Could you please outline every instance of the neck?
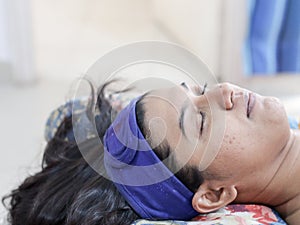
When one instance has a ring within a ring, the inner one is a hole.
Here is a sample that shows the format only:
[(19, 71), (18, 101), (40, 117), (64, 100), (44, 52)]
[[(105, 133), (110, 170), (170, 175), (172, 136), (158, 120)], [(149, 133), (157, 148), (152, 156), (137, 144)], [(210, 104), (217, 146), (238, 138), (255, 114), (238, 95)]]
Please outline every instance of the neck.
[(265, 188), (259, 195), (259, 199), (256, 199), (257, 201), (271, 206), (275, 208), (286, 221), (290, 224), (299, 224), (300, 218), (300, 131), (291, 131), (289, 139), (286, 145), (281, 152), (277, 169), (271, 180)]

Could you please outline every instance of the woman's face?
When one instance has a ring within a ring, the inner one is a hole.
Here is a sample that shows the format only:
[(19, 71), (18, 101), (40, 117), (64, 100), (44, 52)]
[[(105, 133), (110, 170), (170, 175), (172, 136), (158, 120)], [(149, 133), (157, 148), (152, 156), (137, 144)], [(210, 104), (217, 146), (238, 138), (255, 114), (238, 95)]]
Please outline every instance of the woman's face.
[(204, 95), (201, 87), (194, 87), (190, 88), (185, 85), (154, 91), (144, 98), (145, 108), (145, 120), (146, 128), (150, 130), (151, 145), (155, 147), (163, 141), (168, 143), (179, 162), (183, 165), (187, 163), (197, 166), (201, 170), (206, 170), (216, 178), (239, 181), (244, 185), (249, 185), (253, 182), (257, 182), (257, 175), (260, 179), (270, 179), (266, 173), (275, 165), (276, 161), (287, 141), (290, 133), (285, 111), (278, 99), (271, 97), (264, 97), (228, 83), (224, 83), (206, 89)]

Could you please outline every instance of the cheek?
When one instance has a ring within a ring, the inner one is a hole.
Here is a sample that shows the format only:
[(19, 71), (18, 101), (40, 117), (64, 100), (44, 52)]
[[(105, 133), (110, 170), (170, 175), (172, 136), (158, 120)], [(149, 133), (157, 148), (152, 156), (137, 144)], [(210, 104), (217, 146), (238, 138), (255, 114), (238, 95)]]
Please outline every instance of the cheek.
[(232, 177), (239, 176), (240, 173), (245, 173), (242, 171), (247, 171), (252, 166), (248, 163), (252, 161), (251, 157), (251, 153), (249, 150), (251, 145), (253, 144), (240, 138), (240, 134), (237, 132), (232, 132), (232, 129), (229, 133), (228, 129), (225, 133), (221, 147), (219, 152), (212, 164), (211, 163), (210, 169), (214, 173), (218, 174), (223, 177)]
[(274, 151), (279, 150), (285, 145), (290, 133), (290, 129), (287, 116), (285, 110), (283, 106), (279, 100), (275, 98), (266, 98), (264, 102), (264, 113), (254, 121), (253, 130), (253, 136), (257, 138), (261, 142), (268, 146)]
[(225, 176), (236, 177), (243, 176), (250, 172), (260, 171), (266, 166), (270, 166), (274, 161), (285, 144), (288, 138), (289, 128), (283, 125), (280, 126), (281, 131), (275, 130), (277, 127), (271, 124), (266, 129), (266, 125), (262, 126), (254, 127), (238, 125), (232, 122), (232, 125), (226, 129), (222, 144), (219, 153), (212, 164), (212, 168), (219, 173)]
[[(241, 138), (239, 137), (235, 134), (226, 134), (223, 141), (222, 148), (221, 146), (222, 151), (230, 154), (233, 155), (239, 154), (245, 150), (245, 146), (241, 143)], [(246, 144), (245, 142), (244, 144)]]
[[(224, 134), (221, 138), (212, 140), (222, 140), (218, 153), (210, 166), (217, 173), (229, 176), (247, 173), (247, 171), (256, 171), (262, 169), (263, 165), (267, 166), (272, 163), (282, 149), (289, 137), (289, 127), (285, 111), (281, 104), (275, 99), (270, 98), (265, 101), (263, 107), (256, 113), (255, 117), (250, 120), (243, 118), (241, 118), (237, 115), (229, 113), (225, 116), (226, 128)], [(214, 146), (209, 149), (214, 149)]]
[(224, 165), (228, 165), (228, 167), (235, 167), (240, 165), (240, 162), (244, 161), (245, 157), (245, 155), (248, 155), (247, 151), (250, 149), (253, 144), (252, 143), (248, 141), (248, 136), (244, 136), (244, 138), (241, 138), (240, 134), (236, 132), (233, 133), (229, 132), (225, 134), (221, 148), (221, 149), (217, 157), (217, 160), (222, 160)]

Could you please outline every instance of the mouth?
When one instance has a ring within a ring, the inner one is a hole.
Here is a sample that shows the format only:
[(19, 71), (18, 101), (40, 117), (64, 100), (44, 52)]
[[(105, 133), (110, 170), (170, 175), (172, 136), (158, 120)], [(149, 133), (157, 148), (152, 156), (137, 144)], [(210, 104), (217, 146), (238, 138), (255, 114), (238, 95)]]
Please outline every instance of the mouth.
[(251, 92), (248, 94), (247, 109), (247, 118), (250, 118), (250, 115), (254, 107), (255, 103), (255, 99), (256, 99), (255, 95)]

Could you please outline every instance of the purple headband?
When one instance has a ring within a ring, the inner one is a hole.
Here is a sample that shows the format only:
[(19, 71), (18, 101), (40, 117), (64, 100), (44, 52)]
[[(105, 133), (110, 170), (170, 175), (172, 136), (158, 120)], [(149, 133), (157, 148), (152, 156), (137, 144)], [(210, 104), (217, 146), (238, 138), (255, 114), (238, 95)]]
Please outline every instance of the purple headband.
[(163, 219), (188, 220), (200, 214), (192, 208), (192, 202), (193, 193), (180, 181), (175, 177), (172, 173), (160, 160), (153, 151), (145, 139), (138, 126), (136, 118), (135, 106), (140, 97), (133, 100), (120, 112), (115, 120), (107, 130), (104, 137), (104, 164), (108, 175), (119, 191), (129, 204), (142, 218), (149, 219)]

